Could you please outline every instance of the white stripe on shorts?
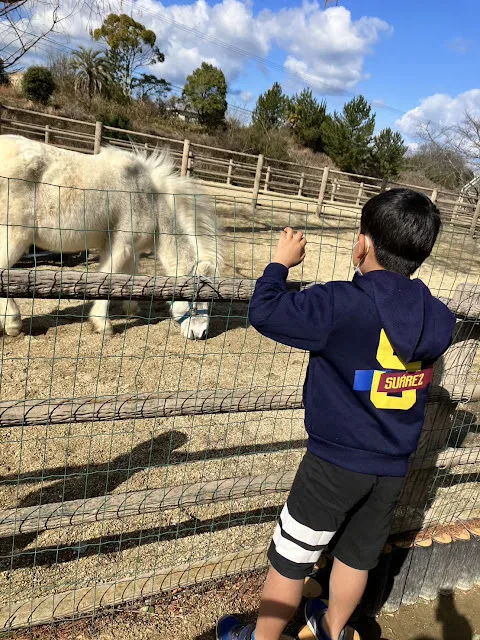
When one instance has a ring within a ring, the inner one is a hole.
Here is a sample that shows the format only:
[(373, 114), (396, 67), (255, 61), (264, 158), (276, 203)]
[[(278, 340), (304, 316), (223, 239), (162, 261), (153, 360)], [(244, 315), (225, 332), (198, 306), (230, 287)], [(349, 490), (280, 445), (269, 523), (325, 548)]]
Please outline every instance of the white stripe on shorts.
[(318, 546), (328, 544), (335, 534), (335, 531), (316, 531), (300, 523), (292, 517), (289, 512), (287, 504), (285, 504), (280, 516), (283, 530), (290, 536), (298, 541), (311, 546)]
[(283, 557), (297, 564), (302, 564), (315, 563), (321, 555), (321, 550), (315, 551), (307, 550), (282, 536), (280, 527), (278, 524), (274, 533), (273, 540), (277, 553)]

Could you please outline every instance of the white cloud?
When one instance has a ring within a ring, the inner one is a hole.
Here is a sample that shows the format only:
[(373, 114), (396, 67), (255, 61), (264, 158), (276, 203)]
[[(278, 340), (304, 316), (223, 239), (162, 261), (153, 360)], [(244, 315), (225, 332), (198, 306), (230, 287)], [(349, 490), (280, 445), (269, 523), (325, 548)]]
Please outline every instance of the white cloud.
[[(289, 9), (265, 10), (255, 16), (251, 0), (220, 0), (211, 5), (204, 0), (196, 0), (190, 4), (166, 5), (156, 0), (123, 0), (123, 9), (156, 33), (158, 46), (165, 54), (165, 62), (156, 68), (156, 72), (175, 84), (183, 84), (185, 77), (204, 60), (222, 68), (229, 82), (235, 81), (245, 69), (248, 58), (234, 49), (240, 49), (260, 58), (267, 57), (276, 44), (285, 56), (280, 63), (288, 72), (302, 76), (305, 84), (326, 93), (333, 93), (352, 88), (365, 77), (364, 62), (381, 35), (391, 32), (391, 26), (376, 17), (364, 17), (355, 21), (349, 11), (343, 7), (333, 7), (323, 10), (323, 2), (305, 0), (303, 5)], [(70, 36), (69, 45), (88, 44), (88, 30), (93, 25), (88, 15), (78, 15), (63, 24)], [(49, 19), (49, 15), (38, 12), (29, 28), (39, 32)], [(187, 25), (187, 29), (176, 27), (173, 22)], [(227, 47), (218, 46), (218, 40), (228, 43)]]
[(470, 39), (459, 37), (450, 39), (447, 43), (447, 47), (453, 52), (460, 55), (464, 55), (468, 53), (474, 46), (474, 41)]
[(408, 136), (415, 137), (421, 126), (430, 123), (434, 128), (443, 127), (450, 127), (459, 124), (464, 118), (466, 112), (478, 115), (480, 115), (480, 89), (473, 89), (453, 97), (446, 94), (436, 94), (428, 97), (421, 100), (419, 105), (409, 111), (396, 121), (396, 124), (403, 134)]
[(363, 70), (365, 57), (369, 54), (382, 33), (389, 33), (393, 30), (387, 23), (377, 18), (364, 17), (357, 21), (353, 20), (350, 11), (342, 7), (333, 7), (323, 11), (318, 2), (306, 2), (300, 7), (279, 10), (277, 13), (266, 11), (259, 15), (259, 20), (268, 34), (287, 54), (285, 65), (287, 70), (302, 76), (308, 85), (327, 93), (333, 93), (352, 88), (366, 76)]

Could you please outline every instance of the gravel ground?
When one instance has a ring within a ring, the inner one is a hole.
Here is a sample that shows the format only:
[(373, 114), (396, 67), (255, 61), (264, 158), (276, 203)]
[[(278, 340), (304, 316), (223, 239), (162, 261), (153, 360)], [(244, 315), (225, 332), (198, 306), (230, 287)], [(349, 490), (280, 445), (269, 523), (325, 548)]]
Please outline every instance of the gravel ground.
[[(224, 580), (206, 588), (199, 587), (178, 593), (172, 597), (153, 601), (149, 604), (115, 612), (94, 619), (56, 626), (34, 628), (31, 635), (19, 633), (13, 635), (13, 640), (65, 640), (69, 639), (82, 640), (160, 640), (164, 638), (174, 638), (178, 640), (215, 640), (214, 626), (217, 619), (222, 615), (235, 613), (245, 622), (254, 621), (264, 578), (262, 572), (248, 576), (240, 576), (232, 580)], [(419, 601), (416, 605), (404, 606), (394, 614), (383, 614), (375, 619), (362, 619), (355, 624), (363, 640), (480, 640), (480, 586), (469, 591), (446, 595), (433, 602)], [(300, 612), (286, 631), (294, 637), (303, 623)]]
[[(21, 300), (24, 336), (2, 339), (1, 399), (50, 398), (151, 391), (296, 385), (302, 382), (306, 364), (306, 354), (269, 342), (247, 325), (247, 305), (215, 304), (208, 341), (187, 343), (169, 318), (166, 304), (142, 304), (141, 317), (129, 320), (121, 316), (119, 305), (113, 305), (115, 335), (109, 340), (93, 334), (84, 319), (89, 308), (78, 301)], [(72, 424), (2, 430), (0, 445), (0, 498), (4, 509), (131, 491), (275, 471), (297, 466), (303, 441), (302, 411), (271, 412)], [(160, 566), (164, 567), (256, 545), (268, 540), (283, 496), (276, 495), (118, 520), (92, 523), (0, 540), (0, 604), (151, 571)], [(259, 208), (253, 221), (249, 205), (224, 198), (215, 204), (224, 228), (228, 254), (224, 276), (258, 277), (269, 259), (278, 230), (287, 224), (308, 230), (308, 257), (303, 267), (292, 270), (292, 279), (321, 280), (351, 278), (350, 252), (357, 223), (351, 211), (331, 206), (321, 221), (311, 212), (287, 210), (285, 204)], [(434, 253), (419, 274), (437, 295), (449, 296), (460, 282), (479, 282), (480, 252), (471, 239), (446, 229)], [(456, 484), (438, 490), (437, 497), (446, 491), (455, 492), (455, 509), (442, 517), (470, 516), (477, 505), (478, 483)], [(144, 258), (140, 272), (154, 273), (154, 259)]]

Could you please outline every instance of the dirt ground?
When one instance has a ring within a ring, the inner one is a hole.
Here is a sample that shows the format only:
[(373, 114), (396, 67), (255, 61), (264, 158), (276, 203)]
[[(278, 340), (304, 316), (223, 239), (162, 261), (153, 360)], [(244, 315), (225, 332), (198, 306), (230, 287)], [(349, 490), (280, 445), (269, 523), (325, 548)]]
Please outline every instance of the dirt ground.
[[(259, 573), (219, 582), (214, 587), (189, 589), (172, 597), (160, 599), (137, 607), (104, 615), (93, 620), (83, 620), (56, 626), (34, 628), (29, 638), (36, 640), (146, 640), (162, 640), (169, 637), (178, 640), (215, 640), (215, 621), (222, 615), (234, 613), (245, 623), (254, 621), (264, 576)], [(351, 624), (360, 633), (362, 640), (480, 640), (480, 586), (466, 592), (441, 594), (437, 600), (431, 602), (421, 601), (414, 605), (403, 607), (395, 614), (383, 614), (375, 618), (363, 618)], [(300, 611), (286, 631), (294, 637), (304, 623)], [(27, 636), (21, 632), (13, 634), (13, 640), (26, 640)]]
[[(186, 341), (169, 318), (165, 303), (142, 304), (140, 318), (123, 318), (119, 305), (113, 305), (115, 335), (110, 340), (93, 334), (85, 321), (89, 306), (77, 301), (21, 300), (24, 334), (18, 338), (4, 338), (1, 342), (0, 399), (52, 398), (136, 392), (231, 388), (277, 387), (302, 384), (307, 355), (261, 338), (247, 323), (247, 305), (214, 304), (208, 340), (201, 342)], [(301, 410), (143, 420), (130, 420), (5, 429), (0, 434), (0, 496), (2, 510), (139, 490), (271, 472), (296, 467), (303, 451), (304, 433)], [(121, 578), (266, 543), (283, 500), (282, 494), (114, 520), (107, 520), (0, 540), (0, 606), (11, 602)], [(300, 211), (264, 204), (253, 218), (248, 203), (225, 198), (213, 201), (224, 229), (227, 259), (224, 276), (258, 277), (270, 258), (278, 231), (287, 224), (308, 231), (308, 258), (303, 266), (292, 271), (291, 278), (308, 281), (350, 278), (352, 274), (350, 254), (357, 223), (354, 211), (331, 206), (320, 220), (313, 211)], [(436, 295), (450, 297), (458, 284), (465, 282), (479, 283), (480, 253), (477, 242), (446, 227), (434, 253), (419, 274)], [(477, 475), (472, 474), (467, 484), (447, 479), (442, 490), (454, 494), (449, 512), (443, 512), (444, 521), (474, 516), (479, 508)], [(153, 258), (143, 259), (140, 272), (155, 273)]]

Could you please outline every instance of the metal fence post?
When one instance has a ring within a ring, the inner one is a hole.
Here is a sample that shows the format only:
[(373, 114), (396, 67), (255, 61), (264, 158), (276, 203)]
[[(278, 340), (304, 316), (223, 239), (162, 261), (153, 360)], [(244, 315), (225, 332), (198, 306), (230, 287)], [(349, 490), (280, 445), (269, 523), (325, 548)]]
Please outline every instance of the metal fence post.
[(264, 158), (263, 154), (259, 154), (257, 164), (254, 183), (252, 197), (252, 211), (255, 212), (258, 201), (258, 196), (260, 188), (260, 185), (263, 168)]
[(185, 138), (184, 142), (182, 158), (181, 171), (181, 176), (186, 178), (187, 174), (188, 162), (190, 150), (190, 140), (186, 139)]
[(94, 154), (100, 153), (102, 143), (103, 133), (103, 125), (101, 121), (96, 121), (95, 126), (94, 150)]
[(329, 174), (329, 166), (325, 166), (323, 172), (322, 180), (321, 184), (317, 203), (316, 214), (319, 218), (321, 216), (322, 208), (325, 194), (327, 186)]

